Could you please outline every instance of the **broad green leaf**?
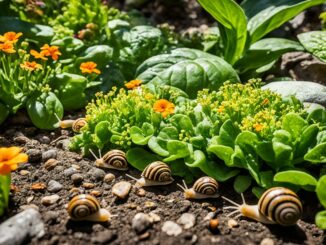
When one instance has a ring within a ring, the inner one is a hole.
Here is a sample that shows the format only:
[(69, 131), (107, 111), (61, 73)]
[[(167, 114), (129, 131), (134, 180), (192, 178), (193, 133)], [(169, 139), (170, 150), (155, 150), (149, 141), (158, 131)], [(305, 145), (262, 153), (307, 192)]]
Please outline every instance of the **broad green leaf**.
[(314, 177), (309, 174), (308, 173), (296, 170), (290, 170), (286, 171), (278, 172), (274, 177), (274, 181), (277, 182), (289, 183), (294, 185), (299, 186), (304, 189), (310, 191), (314, 191), (316, 187), (317, 183), (317, 181)]
[(273, 185), (273, 179), (274, 173), (271, 171), (262, 171), (261, 173), (260, 171), (260, 176), (261, 186), (267, 189), (272, 187)]
[(161, 160), (160, 157), (147, 151), (142, 148), (136, 148), (133, 148), (127, 151), (126, 156), (128, 163), (129, 163), (134, 167), (141, 171), (149, 164), (155, 161), (157, 161)]
[(255, 150), (258, 140), (258, 138), (256, 134), (252, 132), (246, 131), (244, 131), (237, 136), (235, 140), (235, 144), (239, 145), (242, 150), (247, 154), (257, 155), (256, 154)]
[(173, 161), (177, 159), (184, 158), (191, 155), (193, 152), (192, 145), (185, 142), (180, 141), (176, 140), (171, 140), (167, 142), (167, 149), (169, 153), (169, 157), (166, 158), (162, 161), (170, 162), (168, 161)]
[(317, 134), (317, 144), (326, 143), (326, 130), (324, 130), (320, 132)]
[(326, 207), (326, 176), (322, 176), (319, 180), (317, 184), (316, 191), (317, 195), (319, 199), (319, 200), (324, 207), (325, 209)]
[(310, 32), (306, 32), (298, 35), (298, 38), (301, 43), (305, 48), (308, 51), (321, 60), (321, 61), (326, 62), (326, 31), (312, 31)]
[(272, 142), (275, 159), (273, 164), (275, 170), (283, 166), (288, 164), (293, 158), (293, 151), (292, 147), (282, 143), (278, 142)]
[(238, 175), (235, 179), (233, 186), (236, 192), (240, 194), (241, 193), (245, 192), (250, 186), (251, 185), (252, 177), (248, 175)]
[(231, 0), (198, 0), (202, 7), (207, 11), (222, 25), (220, 28), (221, 35), (224, 46), (224, 57), (229, 63), (234, 64), (242, 55), (245, 49), (246, 42), (247, 36), (247, 19), (243, 11), (239, 5), (235, 1)]
[(140, 128), (136, 126), (132, 126), (130, 129), (130, 135), (133, 142), (134, 143), (137, 145), (147, 145), (148, 142), (151, 137), (153, 136), (154, 132), (154, 127), (150, 124), (146, 122), (145, 122), (142, 127), (140, 130)]
[(194, 132), (193, 125), (191, 120), (188, 116), (180, 114), (176, 114), (171, 117), (169, 121), (171, 122), (173, 126), (174, 126), (180, 130), (184, 130), (192, 134)]
[(230, 120), (225, 121), (221, 127), (220, 130), (219, 135), (217, 138), (217, 142), (222, 145), (228, 146), (233, 148), (234, 147), (234, 143), (238, 134), (240, 133), (239, 129), (235, 127), (231, 120), (229, 119)]
[(315, 222), (317, 226), (321, 229), (322, 229), (326, 230), (326, 211), (320, 211), (322, 212), (318, 212), (315, 218)]
[(320, 143), (322, 144), (317, 145), (304, 155), (304, 160), (314, 163), (326, 163), (326, 142), (324, 143)]
[(301, 135), (302, 131), (305, 126), (307, 126), (307, 122), (300, 116), (298, 114), (292, 113), (288, 113), (288, 114), (284, 116), (282, 123), (282, 129), (287, 130), (292, 136), (292, 140), (294, 141), (299, 139)]
[(324, 0), (258, 0), (247, 0), (242, 3), (242, 6), (249, 20), (248, 23), (248, 29), (250, 36), (251, 40), (251, 44), (257, 41), (273, 30), (277, 28), (294, 17), (301, 12), (309, 7), (324, 3)]
[(209, 54), (195, 49), (180, 48), (171, 51), (169, 54), (158, 55), (150, 58), (143, 62), (137, 69), (137, 79), (142, 80), (144, 84), (149, 83), (156, 85), (170, 85), (178, 88), (185, 92), (189, 95), (189, 98), (195, 98), (198, 93), (196, 92), (205, 88), (216, 90), (226, 81), (228, 80), (232, 82), (240, 82), (237, 74), (230, 64), (229, 64), (221, 58)]
[(265, 161), (270, 163), (274, 161), (275, 160), (275, 156), (274, 153), (273, 146), (272, 142), (267, 142), (268, 141), (264, 142), (260, 142), (257, 144), (256, 151), (259, 156)]
[(326, 123), (326, 110), (323, 108), (318, 108), (310, 112), (307, 118), (307, 121), (316, 123), (320, 122), (321, 123)]
[(304, 49), (299, 43), (291, 40), (279, 38), (267, 38), (258, 41), (250, 46), (249, 50), (245, 54), (235, 65), (236, 68), (240, 70), (240, 73), (243, 73), (253, 69), (258, 69), (275, 61), (281, 57), (285, 53), (293, 51), (303, 51)]
[(287, 145), (291, 145), (292, 137), (290, 133), (288, 131), (284, 130), (277, 130), (273, 133), (273, 137), (272, 142), (279, 142)]
[(169, 152), (164, 148), (163, 149), (162, 142), (163, 141), (158, 140), (157, 137), (153, 136), (149, 139), (148, 146), (152, 151), (160, 156), (166, 157), (169, 156)]
[(170, 140), (172, 139), (177, 140), (179, 137), (179, 133), (177, 129), (174, 127), (170, 126), (168, 127), (164, 127), (160, 132), (158, 136), (160, 138), (166, 140)]
[(234, 151), (231, 147), (222, 145), (212, 145), (207, 148), (207, 151), (213, 153), (219, 158), (223, 160), (227, 166), (232, 166), (231, 157), (234, 152)]
[(95, 130), (94, 130), (96, 137), (94, 141), (94, 143), (99, 147), (97, 148), (102, 149), (107, 142), (109, 141), (111, 134), (109, 127), (110, 125), (108, 121), (101, 121), (95, 126)]
[(90, 61), (95, 62), (100, 69), (104, 68), (109, 62), (112, 58), (113, 54), (113, 50), (110, 46), (106, 45), (95, 45), (86, 49), (83, 53), (76, 61), (76, 63), (77, 67), (80, 63)]
[(256, 187), (258, 186), (252, 188), (252, 193), (259, 199), (263, 194), (263, 193), (267, 190), (261, 187)]
[(296, 149), (295, 153), (295, 157), (302, 157), (309, 149), (311, 147), (316, 144), (316, 138), (319, 131), (319, 127), (315, 124), (313, 124), (309, 126), (302, 132), (301, 139)]

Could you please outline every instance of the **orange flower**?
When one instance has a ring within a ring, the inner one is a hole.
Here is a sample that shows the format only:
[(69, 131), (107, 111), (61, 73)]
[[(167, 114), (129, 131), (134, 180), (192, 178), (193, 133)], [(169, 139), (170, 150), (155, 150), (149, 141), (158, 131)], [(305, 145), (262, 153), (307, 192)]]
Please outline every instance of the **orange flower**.
[(8, 148), (0, 148), (0, 174), (3, 175), (9, 174), (12, 171), (17, 169), (19, 163), (23, 163), (28, 161), (28, 157), (27, 154), (23, 153), (19, 153), (21, 152), (21, 148), (17, 147), (10, 147)]
[(269, 103), (269, 99), (267, 98), (265, 98), (262, 103), (262, 105), (265, 105)]
[(154, 103), (153, 108), (155, 112), (160, 112), (162, 114), (163, 118), (165, 118), (169, 115), (173, 113), (174, 113), (175, 105), (167, 100), (163, 99), (160, 99)]
[(30, 50), (30, 54), (36, 59), (48, 60), (44, 55), (44, 53), (42, 52), (38, 52), (35, 50)]
[(258, 132), (262, 131), (264, 129), (264, 125), (256, 123), (256, 124), (253, 125), (253, 128)]
[(132, 80), (129, 82), (125, 84), (125, 87), (128, 89), (134, 89), (140, 86), (142, 82), (141, 80), (135, 79), (137, 80)]
[(220, 113), (222, 113), (224, 110), (225, 109), (223, 105), (219, 106), (220, 107), (216, 110)]
[(43, 53), (44, 56), (51, 56), (53, 60), (57, 60), (58, 58), (61, 54), (60, 50), (59, 52), (59, 47), (57, 46), (50, 46), (47, 44), (46, 44), (42, 46), (41, 49), (42, 50), (41, 53)]
[(30, 71), (39, 70), (37, 69), (42, 69), (42, 66), (34, 61), (32, 62), (25, 61), (23, 64), (20, 64), (20, 67), (26, 70)]
[(0, 43), (0, 50), (6, 53), (14, 53), (17, 51), (14, 48), (13, 43), (11, 42), (6, 42), (4, 43)]
[(3, 35), (4, 36), (0, 35), (0, 42), (9, 42), (16, 43), (19, 39), (19, 37), (23, 35), (21, 32), (17, 33), (13, 32), (7, 32)]
[(80, 69), (82, 72), (83, 73), (90, 73), (88, 74), (94, 73), (99, 74), (101, 73), (100, 70), (96, 69), (97, 65), (95, 62), (89, 61), (91, 62), (85, 62), (81, 63), (80, 68)]

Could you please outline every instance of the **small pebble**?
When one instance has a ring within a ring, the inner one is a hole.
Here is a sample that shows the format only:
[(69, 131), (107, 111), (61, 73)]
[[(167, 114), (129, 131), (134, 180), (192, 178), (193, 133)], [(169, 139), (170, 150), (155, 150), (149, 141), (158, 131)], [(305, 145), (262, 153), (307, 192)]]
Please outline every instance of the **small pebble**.
[(69, 168), (64, 170), (64, 172), (63, 172), (66, 177), (70, 177), (74, 174), (78, 172), (75, 168), (71, 167)]
[(140, 241), (141, 239), (142, 241), (148, 239), (150, 237), (150, 233), (148, 232), (146, 232), (142, 234), (138, 237)]
[(260, 243), (260, 245), (274, 245), (274, 243), (273, 239), (269, 238), (264, 238)]
[(105, 175), (104, 180), (105, 183), (109, 183), (113, 181), (115, 179), (115, 175), (111, 173), (109, 173)]
[(74, 184), (76, 185), (80, 184), (83, 180), (84, 179), (82, 175), (80, 174), (73, 174), (72, 176), (71, 174), (71, 179)]
[(102, 192), (97, 190), (93, 190), (89, 193), (92, 195), (96, 197), (103, 195), (102, 194)]
[(45, 169), (49, 171), (55, 168), (59, 163), (59, 161), (55, 159), (49, 159), (43, 164), (45, 165), (43, 165)]
[(42, 152), (40, 150), (36, 149), (30, 149), (26, 151), (27, 156), (28, 154), (28, 159), (30, 163), (35, 163), (41, 161), (42, 157)]
[(80, 168), (80, 166), (75, 164), (72, 164), (71, 167), (76, 169), (77, 170), (81, 169)]
[(55, 194), (56, 195), (46, 196), (41, 199), (41, 203), (46, 206), (49, 206), (57, 202), (60, 198), (60, 196)]
[(145, 203), (145, 207), (147, 208), (154, 209), (158, 206), (155, 202), (150, 201), (146, 201)]
[(164, 223), (162, 227), (162, 231), (166, 233), (167, 235), (172, 236), (177, 236), (181, 234), (182, 233), (182, 229), (179, 225), (172, 221), (168, 221), (164, 222)]
[(34, 183), (33, 185), (32, 183), (31, 189), (35, 191), (39, 190), (43, 190), (47, 187), (46, 186), (44, 183)]
[(47, 211), (44, 215), (44, 219), (45, 223), (51, 224), (55, 224), (56, 223), (58, 218), (59, 218), (59, 213), (55, 211)]
[(95, 236), (91, 238), (91, 244), (107, 244), (112, 241), (116, 239), (117, 238), (117, 234), (112, 231), (106, 230), (105, 231), (99, 232)]
[(45, 162), (50, 159), (56, 159), (57, 155), (57, 150), (53, 149), (46, 151), (42, 153), (42, 161)]
[(151, 212), (148, 214), (151, 220), (151, 222), (155, 223), (161, 221), (161, 217), (155, 213)]
[(233, 219), (229, 219), (228, 222), (228, 227), (232, 229), (233, 228), (240, 226), (239, 225), (237, 221)]
[(30, 172), (26, 170), (22, 170), (18, 173), (20, 173), (20, 175), (25, 176), (29, 174), (30, 174)]
[(194, 214), (190, 213), (185, 213), (181, 215), (181, 217), (176, 221), (180, 224), (184, 226), (183, 227), (184, 229), (188, 229), (192, 228), (195, 224), (196, 222), (196, 218)]
[(97, 181), (102, 181), (104, 179), (105, 175), (105, 171), (101, 169), (97, 168), (93, 168), (88, 172), (91, 176), (92, 180)]
[(86, 182), (82, 184), (82, 188), (83, 187), (86, 189), (91, 189), (95, 187), (95, 184), (87, 182)]
[(204, 218), (203, 220), (206, 221), (211, 220), (215, 215), (215, 213), (213, 212), (209, 212)]
[(64, 139), (59, 141), (56, 143), (56, 144), (58, 148), (69, 151), (70, 140), (68, 139)]
[(116, 196), (121, 199), (125, 199), (128, 195), (130, 191), (132, 186), (129, 182), (123, 181), (116, 183), (112, 188), (112, 194)]
[(61, 190), (62, 190), (63, 186), (63, 185), (58, 182), (54, 180), (50, 180), (48, 183), (47, 191), (48, 190), (50, 192), (57, 192)]
[(34, 196), (30, 196), (26, 198), (26, 201), (28, 204), (31, 203), (34, 198)]
[(49, 137), (44, 135), (43, 136), (37, 137), (37, 139), (40, 143), (45, 144), (49, 144), (51, 141)]
[(18, 136), (14, 138), (14, 142), (20, 144), (26, 144), (29, 140), (30, 139), (25, 136)]
[(150, 227), (152, 223), (149, 215), (144, 213), (137, 213), (132, 220), (132, 227), (138, 234), (143, 232)]
[(144, 197), (146, 195), (146, 191), (142, 188), (141, 188), (137, 190), (137, 195), (141, 197)]

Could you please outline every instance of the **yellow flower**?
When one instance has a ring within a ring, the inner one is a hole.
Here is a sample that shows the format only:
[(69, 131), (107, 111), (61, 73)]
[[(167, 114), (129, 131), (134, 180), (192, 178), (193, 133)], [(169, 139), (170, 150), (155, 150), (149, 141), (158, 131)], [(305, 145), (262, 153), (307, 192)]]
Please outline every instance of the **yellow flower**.
[(57, 60), (58, 58), (61, 54), (60, 50), (59, 52), (59, 47), (57, 46), (50, 46), (47, 44), (46, 44), (42, 46), (41, 49), (42, 50), (41, 53), (43, 53), (44, 56), (52, 56), (50, 57), (54, 60)]
[(225, 107), (222, 105), (220, 106), (219, 107), (217, 110), (220, 114), (221, 113), (225, 110)]
[(0, 50), (6, 53), (14, 53), (17, 51), (14, 48), (13, 43), (11, 42), (6, 42), (4, 43), (0, 43)]
[(175, 105), (167, 100), (163, 99), (160, 99), (154, 103), (153, 108), (155, 112), (158, 112), (162, 114), (163, 118), (165, 118), (169, 115), (173, 113), (174, 113)]
[(35, 50), (30, 50), (30, 54), (36, 59), (48, 60), (48, 58), (46, 58), (44, 53), (43, 51), (39, 52), (38, 52)]
[(262, 131), (264, 129), (264, 125), (257, 123), (253, 125), (253, 128), (258, 132)]
[(25, 61), (23, 64), (20, 64), (20, 67), (26, 70), (30, 71), (39, 70), (37, 69), (42, 69), (42, 66), (34, 61), (32, 62)]
[(0, 35), (0, 42), (9, 42), (16, 43), (19, 39), (19, 37), (23, 35), (21, 32), (17, 33), (13, 32), (7, 32), (3, 35), (4, 36)]
[(137, 80), (132, 80), (129, 82), (125, 84), (125, 87), (128, 89), (134, 89), (140, 86), (142, 82), (141, 80), (135, 79)]
[(95, 62), (89, 61), (91, 62), (85, 62), (81, 63), (80, 68), (80, 69), (82, 72), (83, 73), (89, 73), (89, 74), (93, 73), (100, 74), (101, 72), (97, 68), (96, 69), (97, 65)]
[(28, 157), (27, 154), (23, 153), (19, 153), (21, 152), (21, 148), (17, 147), (10, 147), (8, 148), (0, 148), (0, 174), (3, 175), (9, 174), (12, 171), (17, 169), (19, 163), (23, 163), (28, 161)]

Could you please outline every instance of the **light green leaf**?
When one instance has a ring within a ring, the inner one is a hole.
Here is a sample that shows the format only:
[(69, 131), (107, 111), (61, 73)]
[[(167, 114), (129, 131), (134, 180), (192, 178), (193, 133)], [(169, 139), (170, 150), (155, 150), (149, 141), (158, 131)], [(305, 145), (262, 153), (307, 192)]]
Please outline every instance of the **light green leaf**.
[(166, 158), (162, 161), (170, 162), (168, 161), (173, 161), (177, 159), (184, 158), (191, 155), (193, 152), (192, 145), (185, 142), (175, 140), (171, 140), (167, 142), (167, 149), (169, 153), (169, 157)]
[(288, 114), (284, 116), (282, 124), (282, 129), (287, 130), (292, 136), (292, 140), (294, 141), (299, 139), (301, 135), (302, 131), (305, 126), (307, 126), (307, 122), (300, 116), (298, 114), (292, 113), (288, 113)]
[(319, 180), (317, 184), (316, 191), (317, 195), (319, 199), (319, 200), (324, 207), (325, 209), (326, 207), (326, 176), (322, 176)]
[(308, 173), (296, 170), (287, 170), (289, 171), (278, 172), (274, 177), (274, 181), (277, 182), (289, 183), (300, 187), (308, 191), (314, 191), (316, 187), (317, 183), (317, 181), (314, 177), (309, 174)]
[(298, 38), (301, 43), (305, 48), (308, 51), (321, 60), (321, 61), (326, 62), (326, 31), (312, 31), (310, 32), (306, 32), (298, 35)]
[(147, 151), (142, 148), (133, 148), (129, 150), (128, 150), (126, 154), (127, 161), (134, 167), (141, 171), (149, 164), (155, 161), (157, 161), (161, 160), (160, 157)]
[(219, 158), (223, 160), (227, 166), (228, 166), (232, 165), (231, 158), (231, 157), (234, 152), (234, 150), (230, 147), (222, 145), (212, 145), (207, 148), (207, 151), (213, 153)]
[(312, 163), (326, 163), (326, 142), (324, 143), (322, 143), (316, 146), (304, 155), (304, 160), (308, 161)]
[(160, 156), (166, 157), (169, 156), (169, 152), (164, 148), (163, 147), (162, 142), (163, 144), (162, 140), (157, 139), (157, 137), (153, 136), (149, 139), (148, 146), (152, 151)]
[(326, 230), (326, 211), (320, 211), (322, 212), (318, 212), (316, 216), (315, 221), (316, 225), (320, 228)]

